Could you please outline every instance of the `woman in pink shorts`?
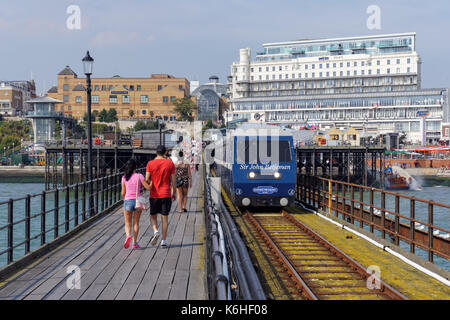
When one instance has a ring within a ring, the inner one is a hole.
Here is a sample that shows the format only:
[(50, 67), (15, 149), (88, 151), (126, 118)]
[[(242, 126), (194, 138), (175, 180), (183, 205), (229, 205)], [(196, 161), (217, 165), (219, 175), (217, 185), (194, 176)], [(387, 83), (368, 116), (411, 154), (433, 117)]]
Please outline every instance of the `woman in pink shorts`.
[[(136, 199), (140, 194), (141, 184), (148, 190), (150, 190), (151, 184), (146, 183), (144, 176), (141, 174), (136, 173), (136, 162), (133, 158), (128, 161), (126, 167), (125, 174), (122, 178), (122, 189), (121, 193), (124, 200), (124, 215), (126, 239), (124, 244), (124, 248), (128, 248), (130, 244), (131, 240), (133, 240), (132, 247), (134, 249), (138, 249), (141, 247), (137, 244), (137, 240), (139, 231), (139, 222), (142, 210), (141, 208), (136, 208)], [(133, 225), (133, 236), (131, 236), (131, 225)], [(137, 190), (139, 194), (136, 194)], [(134, 215), (134, 221), (132, 220)]]

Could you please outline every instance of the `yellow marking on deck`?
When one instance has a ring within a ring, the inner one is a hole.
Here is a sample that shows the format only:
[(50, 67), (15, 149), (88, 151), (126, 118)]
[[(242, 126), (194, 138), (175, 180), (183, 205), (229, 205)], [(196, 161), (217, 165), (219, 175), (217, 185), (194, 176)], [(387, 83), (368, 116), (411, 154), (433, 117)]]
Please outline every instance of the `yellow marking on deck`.
[(382, 280), (410, 299), (417, 300), (450, 300), (450, 288), (444, 284), (409, 265), (396, 257), (386, 252), (354, 234), (335, 225), (309, 212), (301, 213), (296, 213), (300, 210), (295, 209), (295, 213), (291, 211), (290, 213), (303, 223), (312, 229), (355, 260), (364, 267), (375, 265), (380, 267)]

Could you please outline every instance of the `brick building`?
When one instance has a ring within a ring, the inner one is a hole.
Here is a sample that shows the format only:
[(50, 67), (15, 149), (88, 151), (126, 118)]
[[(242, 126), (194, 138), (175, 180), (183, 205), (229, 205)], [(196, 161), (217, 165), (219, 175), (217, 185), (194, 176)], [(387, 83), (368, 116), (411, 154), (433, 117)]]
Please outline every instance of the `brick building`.
[[(178, 98), (189, 97), (190, 90), (189, 81), (185, 78), (179, 78), (166, 74), (153, 74), (147, 78), (123, 78), (119, 76), (114, 76), (110, 78), (91, 78), (92, 88), (92, 112), (99, 112), (103, 109), (108, 110), (112, 108), (116, 109), (118, 118), (152, 118), (160, 117), (165, 120), (174, 120), (176, 115), (173, 109), (173, 101)], [(57, 86), (52, 87), (48, 92), (48, 96), (63, 101), (63, 104), (56, 105), (56, 111), (69, 115), (77, 119), (82, 118), (87, 111), (86, 96), (85, 88), (86, 84), (86, 78), (78, 78), (77, 74), (67, 65), (58, 75)]]

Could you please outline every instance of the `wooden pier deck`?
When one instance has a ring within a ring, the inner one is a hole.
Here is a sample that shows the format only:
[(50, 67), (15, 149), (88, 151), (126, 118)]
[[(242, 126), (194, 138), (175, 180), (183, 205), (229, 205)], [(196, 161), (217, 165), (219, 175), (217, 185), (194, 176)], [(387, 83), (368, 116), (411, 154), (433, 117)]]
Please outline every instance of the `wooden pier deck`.
[[(0, 284), (0, 300), (42, 300), (201, 300), (208, 299), (206, 280), (206, 268), (204, 262), (205, 245), (204, 216), (202, 208), (202, 179), (200, 173), (195, 173), (193, 187), (188, 192), (188, 212), (180, 214), (174, 201), (169, 218), (169, 226), (167, 239), (168, 247), (150, 246), (150, 240), (153, 234), (148, 212), (141, 214), (139, 241), (141, 250), (123, 249), (124, 238), (123, 206), (102, 218), (93, 225), (67, 242), (44, 256), (25, 269), (20, 271)], [(68, 272), (71, 266), (77, 266), (81, 272), (80, 289), (70, 289), (68, 284), (75, 274)]]

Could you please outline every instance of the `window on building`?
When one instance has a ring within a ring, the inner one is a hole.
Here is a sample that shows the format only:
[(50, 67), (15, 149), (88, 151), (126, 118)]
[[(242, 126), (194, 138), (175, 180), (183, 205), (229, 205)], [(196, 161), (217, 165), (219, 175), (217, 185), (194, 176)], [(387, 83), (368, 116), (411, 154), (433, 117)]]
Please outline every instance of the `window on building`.
[(400, 64), (400, 59), (397, 59), (397, 64)]
[(279, 71), (282, 71), (282, 66), (279, 66)]
[(345, 65), (341, 62), (340, 65), (341, 68)]
[(366, 66), (365, 65), (365, 61), (362, 61), (361, 64), (362, 67)]
[(407, 64), (410, 64), (411, 63), (411, 59), (409, 57), (407, 60)]
[(68, 111), (71, 111), (72, 109), (72, 107), (70, 106), (68, 106)]
[(146, 95), (141, 95), (140, 98), (140, 102), (143, 103), (148, 103), (148, 96)]
[(251, 71), (252, 72), (254, 72), (254, 68), (252, 66)]
[(128, 104), (130, 103), (130, 99), (129, 95), (123, 95), (122, 98), (122, 103), (124, 104)]
[(347, 62), (347, 67), (350, 67), (351, 65), (351, 63), (349, 62)]
[(305, 65), (305, 70), (308, 70), (308, 65)]
[(75, 101), (77, 103), (81, 103), (82, 101), (82, 100), (81, 96), (76, 96)]
[(321, 64), (319, 64), (319, 69), (322, 69), (323, 65)]
[(356, 60), (354, 63), (354, 67), (357, 67), (358, 66), (358, 62)]
[(407, 69), (407, 73), (410, 73), (411, 72), (411, 68), (409, 66)]
[(164, 104), (165, 103), (168, 103), (169, 101), (169, 97), (167, 96), (163, 96), (162, 100)]
[(64, 97), (63, 95), (63, 100), (64, 102), (68, 102), (69, 100), (69, 96), (65, 95)]
[(115, 95), (111, 95), (110, 94), (109, 99), (110, 104), (116, 104), (117, 102), (117, 96)]
[(326, 66), (326, 68), (329, 68), (329, 63), (327, 63)]
[(141, 85), (137, 85), (137, 89), (135, 90), (140, 91), (141, 91)]
[(99, 91), (99, 85), (95, 85), (94, 87), (94, 91)]
[(99, 96), (95, 95), (94, 95), (92, 96), (91, 97), (91, 102), (94, 103), (99, 103)]
[(148, 114), (147, 113), (147, 111), (148, 110), (145, 109), (141, 110), (141, 114), (144, 115)]
[(262, 72), (262, 68), (260, 66), (258, 70), (260, 71), (258, 72)]
[(387, 60), (387, 65), (390, 65), (391, 64), (391, 60)]
[(106, 91), (107, 90), (107, 86), (106, 85), (102, 85), (101, 89), (102, 91)]
[(69, 85), (68, 84), (64, 84), (63, 87), (63, 91), (69, 91)]
[(335, 63), (333, 63), (333, 68), (336, 68), (337, 64)]
[(390, 68), (387, 69), (387, 74), (390, 74), (391, 72)]
[(315, 64), (312, 64), (312, 69), (315, 69)]
[(62, 105), (60, 109), (62, 111), (64, 111), (64, 105)]
[(377, 60), (377, 65), (380, 66), (381, 62), (380, 60)]
[(159, 91), (162, 89), (162, 85), (158, 85), (157, 88), (158, 92)]
[(377, 74), (381, 74), (381, 70), (379, 69), (377, 69)]
[(171, 96), (170, 99), (171, 103), (172, 102), (176, 100), (176, 96)]

